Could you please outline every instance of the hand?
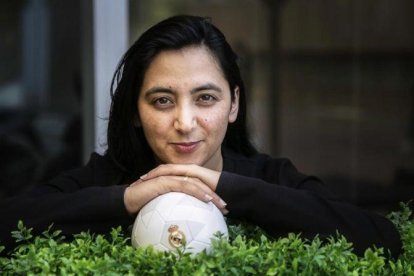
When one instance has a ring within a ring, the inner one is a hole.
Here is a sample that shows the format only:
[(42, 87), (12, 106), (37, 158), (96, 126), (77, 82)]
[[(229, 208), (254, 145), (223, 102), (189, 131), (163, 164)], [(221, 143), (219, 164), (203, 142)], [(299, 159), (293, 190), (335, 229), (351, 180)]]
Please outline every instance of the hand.
[(190, 178), (195, 178), (199, 179), (202, 183), (206, 185), (213, 191), (215, 191), (220, 177), (221, 173), (207, 168), (192, 164), (164, 164), (160, 165), (141, 177), (142, 180), (148, 180), (160, 176), (182, 176)]
[[(226, 204), (214, 191), (220, 176), (219, 172), (210, 170), (194, 165), (174, 165), (161, 165), (148, 173), (133, 183), (125, 190), (124, 197), (125, 207), (130, 214), (136, 214), (144, 205), (157, 196), (170, 192), (182, 192), (195, 197), (202, 201), (207, 202), (211, 201), (220, 209), (223, 214), (227, 214)], [(188, 173), (187, 175), (182, 172)]]

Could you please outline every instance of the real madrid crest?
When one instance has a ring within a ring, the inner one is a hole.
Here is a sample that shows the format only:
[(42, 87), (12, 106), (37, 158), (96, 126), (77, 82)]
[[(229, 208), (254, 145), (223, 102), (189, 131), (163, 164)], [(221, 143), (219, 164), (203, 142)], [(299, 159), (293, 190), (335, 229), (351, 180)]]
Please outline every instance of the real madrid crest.
[(176, 248), (179, 248), (185, 245), (186, 241), (186, 238), (184, 233), (180, 230), (179, 229), (178, 225), (170, 225), (168, 229), (169, 234), (168, 239), (170, 245)]

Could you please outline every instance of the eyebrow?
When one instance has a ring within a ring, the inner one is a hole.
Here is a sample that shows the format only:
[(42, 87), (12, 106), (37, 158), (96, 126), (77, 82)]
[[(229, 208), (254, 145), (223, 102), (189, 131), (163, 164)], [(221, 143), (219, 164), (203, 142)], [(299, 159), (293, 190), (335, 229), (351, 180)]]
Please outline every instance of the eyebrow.
[[(156, 86), (154, 87), (153, 87), (144, 92), (145, 96), (148, 96), (155, 93), (169, 93), (174, 94), (175, 92), (175, 90), (171, 88), (167, 87), (160, 86)], [(194, 88), (190, 90), (190, 93), (193, 94), (201, 91), (208, 90), (213, 90), (217, 92), (222, 92), (222, 89), (216, 85), (211, 83), (207, 83), (200, 86)]]
[(217, 92), (222, 92), (222, 89), (216, 85), (211, 83), (207, 83), (207, 84), (202, 85), (195, 88), (191, 90), (191, 92), (192, 94), (200, 91), (209, 90), (213, 90)]

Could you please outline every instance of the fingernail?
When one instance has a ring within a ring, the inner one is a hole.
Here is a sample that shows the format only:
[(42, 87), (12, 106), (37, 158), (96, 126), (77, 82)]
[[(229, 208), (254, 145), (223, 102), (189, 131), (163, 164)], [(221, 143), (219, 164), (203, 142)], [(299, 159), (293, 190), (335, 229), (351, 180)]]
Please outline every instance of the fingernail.
[(147, 176), (147, 174), (143, 174), (145, 175), (140, 176), (140, 179), (145, 180), (145, 179)]
[(228, 206), (227, 205), (227, 203), (221, 199), (220, 200), (220, 204), (224, 207)]
[(207, 201), (211, 201), (213, 199), (212, 196), (208, 195), (210, 194), (205, 194), (205, 199), (206, 197)]
[(223, 216), (224, 215), (226, 215), (230, 212), (226, 209), (222, 209)]

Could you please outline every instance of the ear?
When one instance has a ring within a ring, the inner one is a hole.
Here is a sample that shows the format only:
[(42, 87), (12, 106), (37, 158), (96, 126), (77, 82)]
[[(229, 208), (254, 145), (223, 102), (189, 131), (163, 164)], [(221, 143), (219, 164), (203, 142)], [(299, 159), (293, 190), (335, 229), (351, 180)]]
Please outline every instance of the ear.
[(232, 123), (236, 121), (238, 113), (239, 107), (239, 97), (240, 93), (239, 88), (237, 85), (234, 91), (234, 99), (232, 100), (230, 113), (229, 114), (229, 123)]

